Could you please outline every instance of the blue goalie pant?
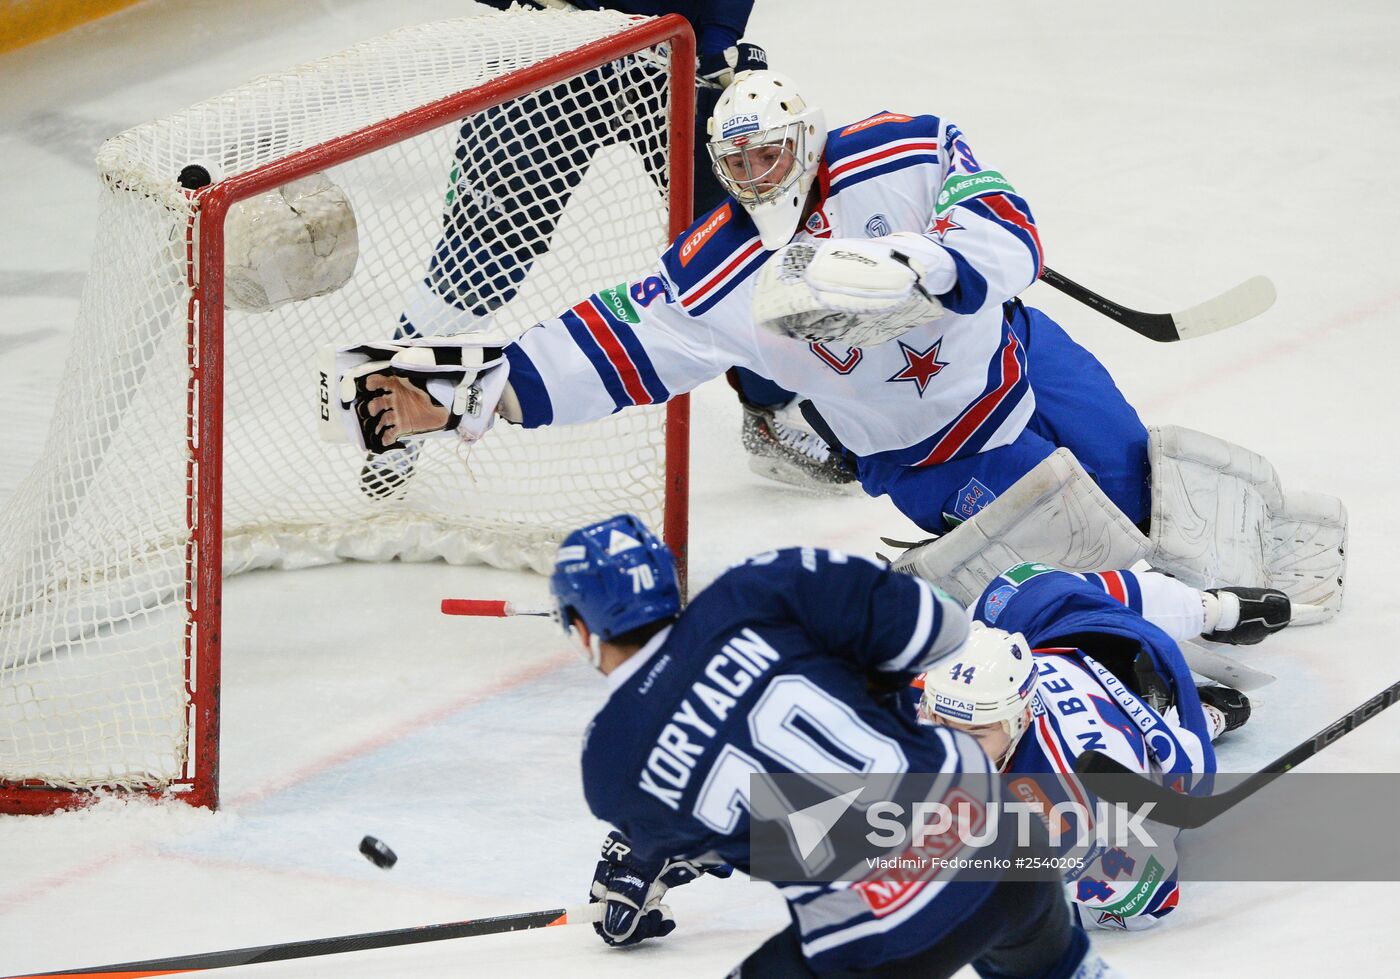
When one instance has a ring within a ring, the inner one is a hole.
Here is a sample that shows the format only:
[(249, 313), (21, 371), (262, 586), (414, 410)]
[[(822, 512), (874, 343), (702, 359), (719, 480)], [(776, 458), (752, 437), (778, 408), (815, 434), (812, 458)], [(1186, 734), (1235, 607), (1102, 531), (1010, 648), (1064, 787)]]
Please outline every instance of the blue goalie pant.
[(1028, 375), (1037, 405), (1021, 436), (1006, 445), (920, 469), (859, 459), (860, 482), (871, 495), (887, 494), (902, 512), (926, 531), (942, 534), (976, 514), (1058, 448), (1068, 448), (1106, 494), (1129, 519), (1143, 527), (1150, 517), (1150, 474), (1147, 431), (1106, 370), (1091, 353), (1073, 341), (1060, 326), (1043, 313), (1014, 300), (1006, 306), (1012, 328), (1027, 350)]

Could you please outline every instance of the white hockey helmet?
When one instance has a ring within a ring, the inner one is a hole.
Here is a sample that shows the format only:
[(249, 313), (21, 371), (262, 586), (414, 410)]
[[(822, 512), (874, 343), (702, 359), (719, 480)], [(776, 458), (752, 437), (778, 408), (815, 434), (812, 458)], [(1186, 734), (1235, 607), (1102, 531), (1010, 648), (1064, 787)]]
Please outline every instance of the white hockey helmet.
[(774, 71), (741, 72), (722, 94), (709, 121), (709, 149), (715, 173), (728, 192), (746, 209), (757, 227), (764, 249), (775, 250), (789, 243), (800, 225), (806, 199), (820, 165), (827, 134), (823, 110), (807, 105), (791, 79)]
[(974, 727), (1001, 724), (1010, 742), (994, 760), (1001, 771), (1009, 761), (1020, 738), (1029, 727), (1038, 674), (1030, 646), (1022, 634), (1008, 632), (973, 621), (968, 640), (960, 651), (951, 655), (925, 674), (920, 710), (927, 719), (937, 722), (954, 722), (957, 726)]

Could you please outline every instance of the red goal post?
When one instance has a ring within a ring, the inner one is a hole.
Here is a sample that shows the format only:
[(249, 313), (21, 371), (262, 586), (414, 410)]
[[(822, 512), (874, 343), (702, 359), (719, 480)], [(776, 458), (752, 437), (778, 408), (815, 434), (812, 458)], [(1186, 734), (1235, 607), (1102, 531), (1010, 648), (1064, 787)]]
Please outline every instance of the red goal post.
[[(0, 577), (0, 812), (40, 813), (81, 805), (105, 788), (165, 796), (213, 809), (219, 801), (221, 594), (224, 575), (255, 567), (297, 567), (342, 559), (442, 559), (545, 570), (553, 543), (576, 524), (631, 508), (661, 526), (684, 579), (688, 546), (688, 398), (630, 412), (560, 433), (494, 430), (464, 461), (456, 450), (426, 447), (403, 499), (360, 499), (348, 446), (315, 445), (313, 346), (388, 337), (400, 290), (419, 278), (444, 218), (440, 193), (460, 121), (483, 111), (557, 90), (584, 102), (612, 65), (626, 64), (647, 91), (615, 118), (604, 117), (568, 145), (569, 160), (592, 153), (520, 295), (503, 308), (506, 335), (597, 290), (646, 273), (665, 244), (689, 225), (692, 182), (695, 44), (683, 18), (512, 11), (399, 32), (290, 73), (264, 79), (144, 128), (156, 142), (178, 144), (152, 177), (107, 161), (95, 256), (55, 425), (41, 463), (2, 510), (5, 571)], [(225, 219), (236, 206), (319, 172), (344, 187), (358, 223), (359, 266), (346, 287), (263, 315), (225, 311)], [(309, 132), (356, 92), (356, 64), (386, 72), (368, 88), (392, 101), (401, 57), (428, 28), (439, 47), (456, 32), (488, 53), (459, 71), (477, 83), (304, 146), (277, 112), (303, 113)], [(650, 138), (664, 138), (665, 174), (646, 171), (614, 133), (646, 126), (643, 113), (654, 114)], [(214, 158), (213, 182), (191, 193), (173, 186), (180, 162), (201, 162)], [(200, 125), (223, 127), (218, 141), (169, 133)], [(305, 484), (311, 497), (304, 513), (289, 497)], [(523, 201), (549, 183), (542, 177), (521, 192)], [(588, 38), (561, 48), (559, 31)], [(542, 174), (554, 174), (563, 157), (540, 163)], [(325, 524), (315, 510), (341, 507)], [(436, 165), (436, 187), (421, 186)], [(581, 443), (578, 458), (557, 458)], [(129, 749), (115, 742), (136, 730)], [(322, 99), (307, 110), (296, 98)], [(549, 512), (535, 525), (532, 507)]]

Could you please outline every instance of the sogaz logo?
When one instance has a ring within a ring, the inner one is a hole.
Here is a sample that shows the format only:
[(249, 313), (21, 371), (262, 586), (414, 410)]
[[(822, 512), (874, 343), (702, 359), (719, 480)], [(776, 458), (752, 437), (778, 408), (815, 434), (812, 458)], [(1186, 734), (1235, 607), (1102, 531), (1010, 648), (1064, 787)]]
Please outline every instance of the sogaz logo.
[(872, 238), (890, 235), (892, 231), (888, 218), (882, 213), (876, 213), (865, 223), (865, 232), (867, 236)]
[(758, 114), (754, 113), (746, 113), (733, 116), (724, 122), (721, 127), (721, 138), (729, 139), (735, 136), (759, 130)]

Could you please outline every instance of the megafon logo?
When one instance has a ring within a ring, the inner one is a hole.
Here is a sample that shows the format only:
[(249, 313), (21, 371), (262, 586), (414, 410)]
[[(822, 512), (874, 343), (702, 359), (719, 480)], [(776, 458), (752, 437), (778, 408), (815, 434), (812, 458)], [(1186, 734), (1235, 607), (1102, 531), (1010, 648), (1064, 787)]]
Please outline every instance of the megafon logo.
[(686, 266), (696, 252), (731, 218), (730, 206), (726, 203), (704, 224), (690, 235), (682, 245), (679, 252), (680, 264)]
[(840, 135), (845, 136), (886, 123), (897, 122), (910, 122), (913, 117), (896, 113), (883, 113), (855, 123), (842, 130)]

